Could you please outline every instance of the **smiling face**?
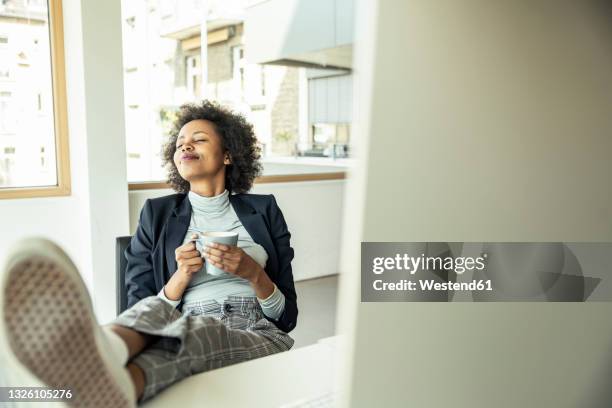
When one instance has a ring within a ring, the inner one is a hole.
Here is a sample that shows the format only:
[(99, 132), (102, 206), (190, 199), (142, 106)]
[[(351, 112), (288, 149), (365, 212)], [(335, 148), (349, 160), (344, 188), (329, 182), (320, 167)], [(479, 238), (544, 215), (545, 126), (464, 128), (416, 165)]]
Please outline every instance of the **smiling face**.
[(230, 163), (229, 156), (224, 150), (221, 138), (216, 131), (213, 123), (209, 121), (197, 119), (186, 123), (180, 130), (176, 143), (176, 150), (174, 154), (174, 162), (182, 178), (191, 183), (199, 179), (211, 179), (219, 178), (224, 181), (225, 175), (225, 166)]

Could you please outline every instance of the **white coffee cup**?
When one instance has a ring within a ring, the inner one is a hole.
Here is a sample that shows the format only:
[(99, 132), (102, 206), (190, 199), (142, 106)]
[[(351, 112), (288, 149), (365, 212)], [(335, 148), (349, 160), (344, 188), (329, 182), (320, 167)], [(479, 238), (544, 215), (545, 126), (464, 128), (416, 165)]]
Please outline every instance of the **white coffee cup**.
[[(201, 247), (200, 251), (203, 252), (203, 250), (207, 248), (206, 243), (213, 242), (227, 245), (236, 246), (238, 241), (238, 233), (234, 232), (212, 231), (202, 233), (198, 239)], [(205, 261), (206, 273), (210, 275), (220, 275), (226, 273), (226, 272), (212, 265), (207, 261)]]

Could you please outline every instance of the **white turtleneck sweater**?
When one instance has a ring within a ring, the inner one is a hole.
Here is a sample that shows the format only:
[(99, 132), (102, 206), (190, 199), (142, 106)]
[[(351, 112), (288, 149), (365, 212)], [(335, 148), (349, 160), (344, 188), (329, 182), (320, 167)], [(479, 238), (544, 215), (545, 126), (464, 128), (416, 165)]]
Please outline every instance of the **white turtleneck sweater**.
[[(238, 233), (238, 246), (263, 268), (264, 268), (269, 255), (262, 246), (255, 243), (240, 221), (229, 200), (229, 193), (227, 189), (219, 195), (211, 197), (201, 196), (191, 191), (187, 194), (193, 210), (189, 227), (183, 240), (183, 244), (189, 242), (192, 234), (196, 233), (200, 234), (207, 231), (225, 231)], [(227, 272), (220, 275), (207, 275), (205, 266), (194, 275), (183, 295), (184, 306), (193, 303), (213, 299), (221, 304), (229, 296), (256, 296), (253, 288), (247, 280)], [(274, 283), (274, 291), (268, 298), (264, 299), (257, 298), (265, 315), (275, 320), (279, 318), (285, 307), (285, 297)], [(158, 295), (176, 308), (181, 300), (169, 300), (162, 289)]]

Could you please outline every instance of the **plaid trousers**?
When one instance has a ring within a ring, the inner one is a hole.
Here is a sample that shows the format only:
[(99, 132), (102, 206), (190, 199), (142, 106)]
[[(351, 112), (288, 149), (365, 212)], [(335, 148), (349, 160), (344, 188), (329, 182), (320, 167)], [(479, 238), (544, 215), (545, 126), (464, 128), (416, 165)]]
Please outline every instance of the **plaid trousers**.
[(118, 316), (112, 323), (129, 328), (145, 334), (156, 336), (151, 344), (130, 361), (142, 369), (145, 376), (145, 390), (139, 402), (145, 401), (169, 386), (190, 375), (289, 350), (295, 342), (291, 337), (265, 318), (256, 297), (229, 296), (222, 305), (214, 300), (210, 300), (184, 305), (182, 313), (162, 299), (157, 296), (151, 296), (141, 300)]

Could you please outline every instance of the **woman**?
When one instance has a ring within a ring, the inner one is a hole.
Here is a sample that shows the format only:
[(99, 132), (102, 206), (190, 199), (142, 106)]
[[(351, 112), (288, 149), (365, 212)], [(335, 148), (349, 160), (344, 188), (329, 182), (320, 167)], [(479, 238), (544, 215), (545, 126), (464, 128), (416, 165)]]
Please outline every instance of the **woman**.
[[(141, 212), (138, 229), (125, 253), (127, 260), (126, 281), (129, 307), (108, 326), (98, 327), (84, 286), (75, 267), (59, 248), (43, 240), (32, 240), (16, 248), (9, 261), (2, 291), (7, 300), (6, 324), (9, 341), (18, 359), (49, 386), (71, 386), (81, 405), (132, 406), (135, 401), (145, 401), (170, 385), (189, 375), (290, 349), (295, 341), (287, 334), (295, 327), (298, 313), (291, 264), (294, 255), (285, 221), (272, 195), (246, 194), (261, 169), (253, 128), (245, 119), (211, 102), (205, 101), (199, 105), (188, 104), (181, 107), (168, 143), (163, 147), (163, 160), (168, 170), (169, 183), (178, 194), (147, 200)], [(37, 312), (62, 322), (57, 325), (44, 325), (37, 337), (27, 336), (25, 324), (40, 308), (35, 299), (45, 295), (57, 285), (60, 300)], [(195, 244), (204, 231), (229, 231), (239, 233), (238, 246), (214, 244), (204, 247)], [(222, 275), (207, 275), (204, 261), (224, 271)], [(58, 358), (62, 350), (69, 350), (73, 358)], [(83, 314), (83, 309), (88, 312), (86, 319), (66, 318)], [(126, 365), (130, 381), (126, 377), (119, 365)], [(32, 350), (46, 348), (34, 358)], [(32, 292), (16, 290), (25, 285)], [(36, 262), (45, 265), (42, 269), (33, 267)], [(77, 332), (84, 335), (65, 336)], [(70, 290), (62, 296), (64, 287)]]

